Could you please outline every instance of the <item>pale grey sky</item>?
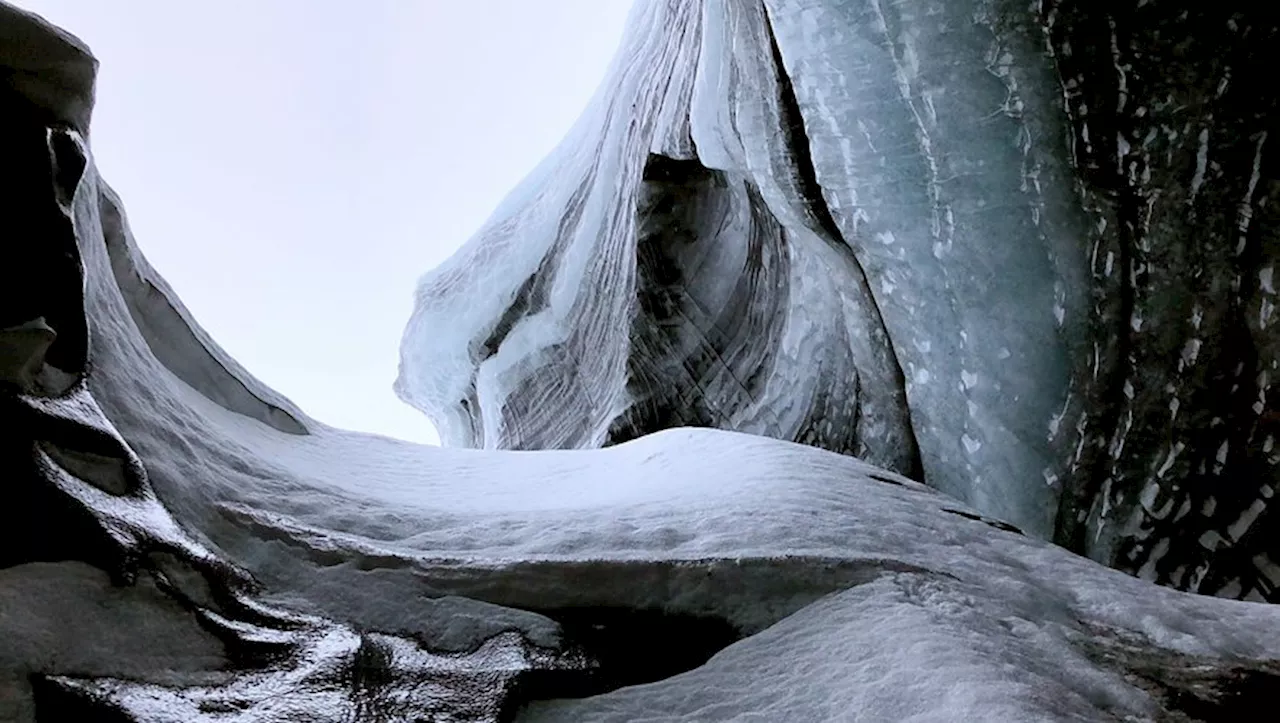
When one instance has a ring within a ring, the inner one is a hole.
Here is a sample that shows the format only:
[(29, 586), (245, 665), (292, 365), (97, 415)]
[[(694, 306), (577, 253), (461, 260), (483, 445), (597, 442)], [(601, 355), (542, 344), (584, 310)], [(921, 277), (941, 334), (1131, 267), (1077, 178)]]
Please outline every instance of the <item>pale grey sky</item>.
[(250, 371), (328, 424), (420, 441), (437, 440), (425, 418), (392, 394), (401, 332), (410, 312), (415, 279), (452, 253), (569, 129), (604, 76), (632, 0), (220, 0), (214, 3), (175, 0), (11, 0), (72, 32), (89, 44), (101, 63), (91, 143), (102, 175), (122, 194), (138, 244), (205, 328)]

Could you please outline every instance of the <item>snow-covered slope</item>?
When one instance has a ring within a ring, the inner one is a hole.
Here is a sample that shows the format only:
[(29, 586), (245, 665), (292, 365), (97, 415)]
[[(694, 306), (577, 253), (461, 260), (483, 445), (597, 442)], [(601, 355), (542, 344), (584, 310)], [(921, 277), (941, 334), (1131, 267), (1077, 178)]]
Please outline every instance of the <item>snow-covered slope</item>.
[[(713, 429), (672, 429), (592, 450), (514, 451), (430, 447), (327, 428), (248, 375), (204, 336), (132, 242), (118, 200), (98, 175), (86, 142), (93, 62), (83, 47), (32, 17), (0, 3), (0, 148), (10, 263), (0, 267), (0, 480), (6, 488), (0, 532), (0, 720), (94, 720), (109, 711), (133, 721), (567, 720), (1150, 720), (1231, 716), (1267, 704), (1280, 677), (1280, 615), (1273, 606), (1191, 595), (1150, 584), (1029, 536), (957, 499), (852, 456), (771, 438)], [(654, 163), (636, 198), (692, 228), (755, 228), (762, 248), (797, 236), (778, 230), (814, 208), (770, 206), (782, 181), (753, 181), (746, 171), (691, 170), (675, 157)], [(711, 25), (717, 7), (756, 29), (747, 4), (713, 5), (687, 15), (691, 3), (641, 2), (630, 39), (665, 46), (666, 30)], [(810, 279), (818, 247), (795, 245), (793, 280)], [(624, 56), (614, 71), (642, 86), (653, 64)], [(727, 48), (745, 53), (761, 45), (699, 43), (699, 68)], [(690, 148), (676, 124), (656, 136), (676, 156)], [(606, 254), (567, 255), (587, 266), (562, 278), (577, 284)], [(875, 358), (837, 352), (834, 357), (874, 377)], [(567, 177), (561, 154), (534, 174), (546, 181)], [(678, 210), (686, 190), (716, 217)], [(583, 385), (603, 409), (617, 401), (605, 387)], [(581, 213), (621, 216), (583, 196)], [(596, 363), (633, 365), (602, 346)], [(816, 390), (799, 368), (789, 383)], [(660, 94), (676, 104), (684, 91), (671, 85)], [(850, 296), (850, 320), (868, 311)], [(722, 292), (707, 274), (707, 299)], [(601, 174), (606, 187), (628, 176)]]

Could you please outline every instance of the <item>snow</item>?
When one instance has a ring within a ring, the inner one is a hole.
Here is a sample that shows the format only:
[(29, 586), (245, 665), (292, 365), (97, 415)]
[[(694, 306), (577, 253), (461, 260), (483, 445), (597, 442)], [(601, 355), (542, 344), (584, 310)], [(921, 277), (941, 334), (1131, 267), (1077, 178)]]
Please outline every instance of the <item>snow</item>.
[(1016, 607), (980, 604), (982, 592), (952, 581), (899, 573), (825, 598), (767, 630), (727, 648), (703, 667), (661, 682), (628, 688), (586, 700), (534, 704), (520, 720), (524, 723), (559, 721), (754, 721), (807, 720), (949, 722), (967, 720), (1043, 721), (1101, 719), (1107, 714), (1125, 713), (1145, 717), (1154, 713), (1151, 701), (1113, 672), (1098, 670), (1055, 631), (1021, 617)]

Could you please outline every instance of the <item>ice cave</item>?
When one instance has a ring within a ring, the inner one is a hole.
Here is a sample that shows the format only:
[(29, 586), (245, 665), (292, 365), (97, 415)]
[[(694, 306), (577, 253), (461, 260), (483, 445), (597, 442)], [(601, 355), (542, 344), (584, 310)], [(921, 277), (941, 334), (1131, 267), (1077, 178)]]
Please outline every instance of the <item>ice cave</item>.
[(527, 176), (456, 255), (422, 277), (403, 338), (396, 392), (440, 427), (444, 446), (426, 446), (326, 427), (224, 353), (142, 255), (120, 199), (94, 167), (91, 120), (97, 62), (83, 42), (39, 17), (0, 1), (0, 218), (0, 484), (0, 720), (219, 723), (342, 721), (1272, 721), (1280, 673), (1280, 520), (1270, 504), (1280, 477), (1280, 410), (1269, 390), (1280, 363), (1275, 262), (1280, 255), (1276, 68), (1280, 20), (1265, 4), (1179, 0), (636, 0), (604, 85), (561, 145)]

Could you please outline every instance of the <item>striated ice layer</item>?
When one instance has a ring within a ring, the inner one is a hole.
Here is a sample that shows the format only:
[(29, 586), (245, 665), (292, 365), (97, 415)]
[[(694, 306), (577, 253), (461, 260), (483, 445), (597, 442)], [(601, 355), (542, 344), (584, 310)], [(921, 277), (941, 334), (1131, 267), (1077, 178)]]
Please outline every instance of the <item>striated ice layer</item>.
[(1072, 346), (1087, 332), (1084, 257), (1078, 239), (1084, 224), (1073, 194), (1074, 178), (1065, 154), (1060, 103), (1050, 91), (1057, 82), (1034, 15), (1020, 2), (810, 2), (770, 0), (769, 15), (803, 115), (818, 184), (836, 222), (866, 272), (902, 367), (926, 478), (931, 484), (1046, 537), (1052, 533), (1058, 488), (1053, 482), (1064, 447), (1046, 433), (1067, 398)]
[(850, 454), (898, 471), (916, 473), (919, 464), (898, 365), (862, 270), (814, 193), (812, 174), (794, 138), (803, 136), (761, 7), (747, 4), (640, 2), (604, 87), (562, 146), (509, 197), (475, 238), (422, 282), (402, 349), (398, 394), (431, 415), (447, 444), (488, 448), (572, 448), (605, 446), (672, 426), (712, 426), (796, 440)]
[[(999, 29), (1000, 16), (972, 23), (975, 3), (951, 3), (919, 22), (875, 16), (873, 3), (639, 2), (612, 74), (576, 129), (453, 260), (423, 278), (403, 346), (399, 394), (432, 416), (450, 444), (488, 448), (600, 447), (674, 425), (712, 426), (794, 440), (849, 454), (916, 477), (1046, 537), (1052, 535), (1057, 487), (1043, 482), (1058, 454), (1044, 431), (1067, 397), (1068, 341), (1082, 337), (1079, 284), (1084, 262), (1074, 238), (1084, 219), (1072, 203), (1072, 179), (1060, 152), (1062, 122), (1055, 97), (1026, 99), (1018, 112), (1001, 112), (1013, 82), (991, 72), (989, 56), (1004, 35), (1026, 39), (1031, 28)], [(1053, 81), (1050, 60), (1044, 56), (1018, 70), (1040, 87)], [(1029, 133), (1030, 122), (1056, 132)]]

